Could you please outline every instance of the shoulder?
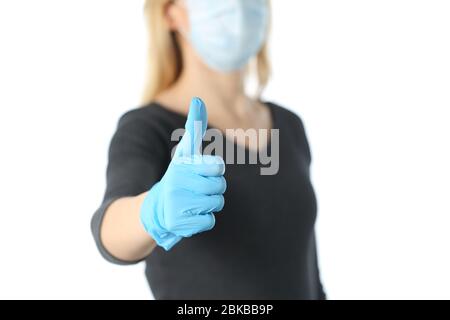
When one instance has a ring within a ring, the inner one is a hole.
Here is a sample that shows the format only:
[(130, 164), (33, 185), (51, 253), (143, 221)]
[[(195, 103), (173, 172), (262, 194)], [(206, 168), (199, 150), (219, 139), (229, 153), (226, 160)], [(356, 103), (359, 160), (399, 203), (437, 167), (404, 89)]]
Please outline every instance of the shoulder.
[(304, 131), (304, 127), (303, 122), (300, 116), (294, 112), (273, 102), (266, 102), (272, 112), (274, 118), (274, 122), (276, 123), (278, 127), (295, 129)]
[(179, 119), (175, 116), (157, 104), (152, 103), (144, 106), (132, 109), (126, 112), (119, 118), (116, 130), (113, 138), (113, 142), (120, 142), (120, 144), (130, 143), (135, 145), (138, 144), (144, 146), (152, 144), (165, 145), (170, 141), (171, 134), (179, 125)]
[(301, 117), (297, 114), (275, 103), (267, 102), (267, 104), (271, 109), (273, 114), (275, 127), (276, 129), (280, 129), (280, 133), (285, 137), (287, 141), (291, 141), (293, 144), (298, 145), (301, 149), (306, 155), (309, 162), (311, 162), (311, 153), (307, 136), (305, 128)]
[(143, 130), (148, 133), (155, 132), (165, 136), (181, 126), (182, 128), (184, 123), (181, 115), (176, 114), (168, 110), (162, 106), (156, 103), (150, 103), (150, 104), (140, 107), (132, 109), (124, 113), (120, 118), (118, 122), (118, 130), (130, 130), (136, 132), (138, 132)]
[(118, 124), (119, 127), (127, 125), (142, 126), (153, 126), (166, 123), (170, 115), (166, 110), (159, 105), (155, 103), (150, 103), (150, 104), (132, 109), (124, 113), (120, 118)]

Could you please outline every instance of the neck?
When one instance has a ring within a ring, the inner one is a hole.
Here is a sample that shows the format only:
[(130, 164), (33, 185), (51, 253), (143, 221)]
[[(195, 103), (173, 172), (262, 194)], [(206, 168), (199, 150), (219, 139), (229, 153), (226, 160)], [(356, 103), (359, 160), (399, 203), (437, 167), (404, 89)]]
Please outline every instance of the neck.
[[(244, 83), (244, 78), (243, 71), (239, 71), (228, 73), (223, 73), (212, 70), (199, 61), (196, 57), (185, 57), (185, 61), (183, 71), (175, 86), (180, 95), (186, 99), (196, 96), (201, 97), (205, 102), (210, 112), (218, 114), (225, 112), (232, 112), (238, 114), (244, 111), (241, 105), (248, 100), (245, 94)], [(187, 105), (187, 101), (183, 103)]]

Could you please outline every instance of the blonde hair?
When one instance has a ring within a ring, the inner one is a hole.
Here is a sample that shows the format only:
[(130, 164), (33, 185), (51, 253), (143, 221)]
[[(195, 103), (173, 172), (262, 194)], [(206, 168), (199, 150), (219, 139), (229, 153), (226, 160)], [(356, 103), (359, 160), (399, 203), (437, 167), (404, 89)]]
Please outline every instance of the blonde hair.
[[(146, 104), (154, 100), (158, 94), (167, 89), (177, 81), (180, 76), (183, 69), (181, 51), (174, 32), (169, 29), (165, 20), (165, 11), (166, 7), (172, 0), (146, 0), (144, 9), (150, 41), (148, 53), (148, 74), (144, 90), (143, 103)], [(271, 70), (268, 55), (268, 46), (266, 42), (256, 56), (256, 60), (253, 68), (248, 70), (247, 74), (253, 73), (257, 76), (258, 88), (257, 96), (260, 97), (269, 80)]]

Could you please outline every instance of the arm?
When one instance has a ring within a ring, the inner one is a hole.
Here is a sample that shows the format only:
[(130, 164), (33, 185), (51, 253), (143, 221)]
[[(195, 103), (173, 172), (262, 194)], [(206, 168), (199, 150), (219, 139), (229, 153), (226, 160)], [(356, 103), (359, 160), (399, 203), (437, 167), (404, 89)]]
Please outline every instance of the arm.
[(108, 156), (108, 164), (106, 178), (106, 188), (103, 200), (100, 206), (95, 212), (91, 221), (91, 228), (94, 239), (101, 254), (107, 261), (121, 265), (134, 264), (149, 255), (155, 247), (155, 243), (142, 226), (139, 215), (144, 197), (150, 188), (160, 180), (170, 160), (166, 154), (167, 146), (159, 133), (165, 131), (159, 124), (157, 115), (146, 109), (137, 109), (122, 115), (110, 144)]
[(144, 193), (135, 197), (127, 197), (116, 200), (110, 205), (106, 212), (101, 226), (100, 233), (101, 240), (106, 250), (115, 257), (123, 261), (129, 262), (133, 262), (141, 260), (149, 255), (156, 246), (155, 242), (144, 229), (140, 221), (140, 209), (147, 193)]
[[(212, 229), (215, 223), (214, 213), (222, 210), (224, 203), (223, 195), (226, 188), (226, 182), (223, 176), (225, 165), (222, 158), (214, 156), (203, 156), (199, 153), (202, 140), (207, 127), (206, 108), (201, 100), (195, 98), (192, 103), (186, 124), (186, 131), (169, 166), (165, 165), (164, 144), (159, 144), (158, 134), (154, 134), (154, 128), (142, 124), (141, 119), (129, 115), (122, 118), (118, 129), (111, 142), (107, 175), (107, 188), (103, 203), (94, 215), (91, 224), (94, 238), (101, 253), (108, 261), (119, 264), (128, 264), (137, 262), (148, 256), (157, 245), (169, 250), (183, 238)], [(197, 123), (201, 123), (201, 131), (196, 130)], [(165, 166), (166, 174), (160, 176)]]

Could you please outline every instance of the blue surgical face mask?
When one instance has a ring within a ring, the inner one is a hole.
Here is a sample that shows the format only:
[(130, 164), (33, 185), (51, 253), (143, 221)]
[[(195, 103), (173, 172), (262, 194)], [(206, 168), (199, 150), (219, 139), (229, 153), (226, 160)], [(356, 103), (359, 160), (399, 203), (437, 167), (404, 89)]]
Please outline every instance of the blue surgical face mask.
[(229, 72), (238, 70), (245, 66), (253, 56), (259, 52), (266, 39), (269, 21), (269, 9), (267, 0), (186, 0), (189, 15), (190, 25), (190, 32), (185, 35), (191, 43), (197, 53), (208, 66), (218, 71), (225, 72)]

